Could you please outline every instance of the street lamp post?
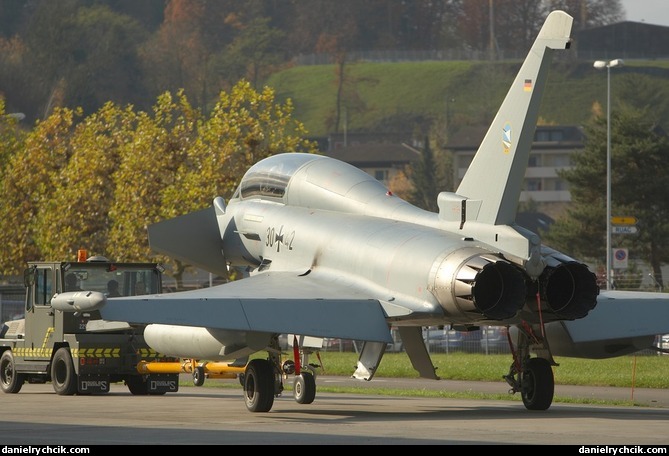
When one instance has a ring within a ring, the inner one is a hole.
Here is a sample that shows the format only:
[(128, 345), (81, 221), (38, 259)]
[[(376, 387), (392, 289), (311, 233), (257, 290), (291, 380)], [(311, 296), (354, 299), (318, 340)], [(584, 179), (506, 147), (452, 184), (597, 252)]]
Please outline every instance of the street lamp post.
[(610, 94), (610, 69), (616, 67), (620, 67), (625, 64), (621, 58), (608, 61), (598, 60), (594, 62), (594, 68), (599, 69), (607, 68), (607, 128), (606, 171), (607, 169), (606, 184), (607, 187), (606, 192), (606, 289), (611, 290), (611, 281), (613, 276), (611, 256), (612, 255), (611, 236), (612, 227), (611, 226), (611, 134), (611, 116), (610, 111), (611, 107)]

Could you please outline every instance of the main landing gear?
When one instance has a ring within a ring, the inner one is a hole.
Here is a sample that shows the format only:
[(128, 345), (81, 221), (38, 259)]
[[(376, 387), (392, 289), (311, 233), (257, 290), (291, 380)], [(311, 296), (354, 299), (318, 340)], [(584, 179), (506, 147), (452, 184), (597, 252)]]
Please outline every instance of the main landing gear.
[(240, 377), (244, 392), (244, 396), (247, 409), (252, 412), (267, 412), (271, 410), (275, 397), (280, 396), (283, 390), (283, 376), (294, 375), (293, 383), (293, 395), (296, 402), (302, 404), (309, 404), (314, 401), (316, 394), (316, 369), (318, 365), (309, 364), (309, 357), (310, 351), (304, 347), (300, 348), (296, 336), (293, 343), (294, 360), (287, 360), (281, 364), (278, 338), (274, 337), (273, 342), (274, 348), (269, 351), (269, 359), (253, 359), (247, 364), (245, 372)]
[[(520, 392), (525, 407), (529, 410), (547, 410), (552, 403), (554, 395), (554, 379), (552, 366), (557, 364), (553, 359), (546, 340), (542, 337), (536, 335), (532, 329), (528, 327), (519, 328), (518, 347), (517, 351), (513, 351), (513, 345), (509, 335), (509, 342), (512, 349), (514, 360), (509, 372), (504, 378), (511, 387), (510, 394)], [(532, 348), (539, 356), (531, 358), (529, 353)]]

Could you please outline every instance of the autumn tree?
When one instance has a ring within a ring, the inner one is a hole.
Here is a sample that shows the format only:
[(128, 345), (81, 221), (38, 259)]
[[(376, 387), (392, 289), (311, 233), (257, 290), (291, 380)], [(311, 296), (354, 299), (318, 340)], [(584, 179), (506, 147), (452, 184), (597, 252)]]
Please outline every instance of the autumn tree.
[(40, 249), (43, 258), (74, 258), (78, 248), (85, 248), (96, 254), (106, 254), (109, 221), (108, 214), (113, 195), (112, 175), (118, 163), (118, 143), (123, 141), (117, 133), (121, 115), (121, 110), (109, 102), (97, 112), (78, 123), (67, 140), (70, 153), (67, 161), (59, 173), (51, 177), (52, 190), (39, 205), (39, 212), (33, 223), (35, 228), (34, 241)]
[[(315, 144), (305, 140), (306, 132), (303, 125), (292, 118), (292, 102), (276, 103), (274, 93), (269, 87), (258, 93), (245, 81), (241, 81), (229, 93), (221, 92), (216, 107), (208, 116), (193, 108), (182, 90), (174, 96), (169, 93), (161, 95), (150, 113), (108, 103), (93, 115), (83, 118), (81, 110), (57, 109), (25, 138), (22, 149), (12, 154), (0, 184), (4, 197), (0, 202), (0, 269), (3, 274), (17, 274), (27, 261), (48, 258), (74, 258), (77, 250), (85, 246), (92, 254), (104, 255), (118, 261), (143, 261), (151, 257), (146, 229), (149, 224), (210, 206), (216, 196), (230, 197), (247, 168), (260, 159), (280, 152), (315, 151)], [(188, 265), (162, 258), (179, 282)]]
[[(315, 152), (315, 145), (305, 140), (306, 132), (302, 124), (291, 117), (293, 109), (291, 101), (276, 103), (274, 92), (268, 87), (257, 93), (247, 81), (240, 81), (229, 93), (221, 91), (218, 102), (210, 113), (205, 115), (192, 107), (184, 92), (179, 92), (174, 100), (170, 94), (162, 95), (154, 110), (154, 118), (140, 117), (132, 139), (122, 150), (119, 170), (115, 177), (116, 194), (111, 209), (112, 227), (109, 234), (109, 248), (116, 256), (123, 255), (129, 259), (137, 259), (149, 254), (145, 227), (152, 223), (208, 207), (218, 195), (229, 200), (247, 168), (259, 160), (276, 153), (302, 151)], [(188, 265), (163, 257), (162, 262), (171, 265), (170, 271), (179, 285)]]
[(19, 116), (14, 113), (7, 113), (5, 107), (5, 100), (0, 96), (0, 177), (5, 167), (11, 158), (19, 151), (22, 146), (23, 138), (26, 134), (20, 129), (18, 124), (20, 120)]
[(236, 34), (229, 18), (241, 4), (234, 2), (223, 2), (216, 0), (172, 0), (166, 3), (163, 23), (153, 36), (142, 44), (140, 53), (143, 63), (144, 73), (149, 85), (157, 96), (167, 91), (174, 93), (183, 89), (195, 106), (202, 110), (206, 110), (210, 99), (215, 99), (218, 92), (234, 85), (238, 79), (231, 80), (224, 74), (219, 73), (216, 63), (225, 52), (226, 47), (232, 42)]
[[(3, 197), (0, 201), (0, 269), (3, 274), (16, 274), (23, 269), (26, 261), (44, 259), (41, 246), (36, 243), (36, 220), (42, 212), (42, 208), (59, 188), (58, 182), (61, 171), (67, 166), (73, 153), (70, 140), (74, 127), (75, 120), (82, 113), (60, 108), (43, 121), (38, 123), (27, 136), (21, 150), (11, 157), (6, 167), (0, 187)], [(71, 249), (60, 252), (60, 256), (70, 258), (73, 250), (78, 247), (73, 245)], [(56, 238), (62, 235), (50, 228), (49, 232)]]

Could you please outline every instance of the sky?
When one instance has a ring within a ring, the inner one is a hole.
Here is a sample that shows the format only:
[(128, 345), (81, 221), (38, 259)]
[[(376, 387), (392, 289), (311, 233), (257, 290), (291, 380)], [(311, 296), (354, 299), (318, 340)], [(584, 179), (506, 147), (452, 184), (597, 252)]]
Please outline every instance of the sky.
[(626, 17), (628, 21), (639, 22), (644, 22), (649, 24), (669, 26), (669, 0), (621, 0), (621, 4), (626, 12)]

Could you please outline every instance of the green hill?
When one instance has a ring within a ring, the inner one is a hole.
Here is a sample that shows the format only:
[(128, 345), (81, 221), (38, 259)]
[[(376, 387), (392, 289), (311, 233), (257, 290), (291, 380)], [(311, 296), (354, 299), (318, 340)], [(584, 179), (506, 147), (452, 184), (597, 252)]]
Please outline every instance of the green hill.
[[(520, 66), (520, 61), (489, 62), (471, 61), (426, 61), (390, 63), (347, 63), (342, 93), (343, 105), (347, 106), (346, 115), (348, 132), (365, 131), (384, 132), (413, 130), (416, 125), (448, 117), (451, 127), (456, 128), (460, 125), (486, 125), (490, 123)], [(605, 109), (606, 97), (606, 72), (594, 69), (590, 61), (577, 62), (554, 62), (548, 75), (547, 86), (540, 112), (540, 122), (544, 124), (581, 124), (590, 117), (594, 106)], [(337, 67), (333, 65), (295, 66), (273, 75), (265, 82), (276, 90), (278, 100), (291, 99), (295, 107), (294, 117), (305, 123), (311, 136), (325, 136), (333, 130), (336, 109), (337, 89)], [(650, 91), (657, 95), (657, 101), (649, 101), (658, 112), (663, 127), (669, 124), (669, 61), (628, 61), (623, 68), (612, 70), (612, 98), (618, 97), (635, 102), (639, 101), (634, 91), (640, 84), (661, 87)]]

